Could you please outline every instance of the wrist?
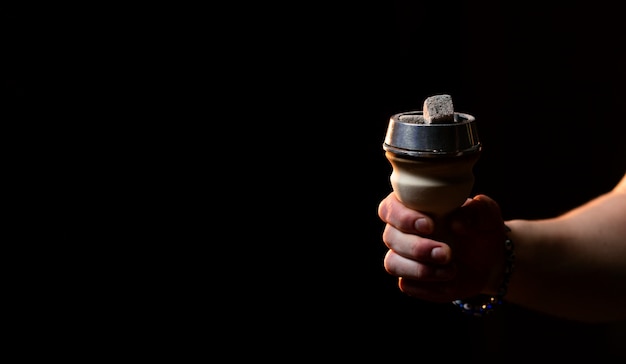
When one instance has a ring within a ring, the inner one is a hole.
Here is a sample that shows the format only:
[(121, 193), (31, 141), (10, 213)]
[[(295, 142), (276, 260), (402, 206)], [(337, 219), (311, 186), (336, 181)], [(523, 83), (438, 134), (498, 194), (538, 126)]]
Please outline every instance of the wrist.
[(502, 288), (503, 283), (508, 280), (509, 271), (511, 262), (508, 261), (511, 259), (508, 245), (512, 244), (508, 234), (511, 230), (509, 226), (505, 224), (503, 233), (500, 241), (504, 242), (504, 248), (500, 252), (500, 256), (499, 263), (494, 265), (486, 284), (480, 294), (493, 296), (497, 295)]
[[(504, 268), (496, 271), (500, 272), (494, 276), (499, 276), (498, 284), (495, 289), (488, 289), (483, 293), (469, 300), (455, 300), (452, 303), (466, 313), (475, 316), (482, 316), (491, 312), (497, 306), (503, 303), (503, 300), (508, 290), (508, 286), (511, 275), (513, 271), (515, 258), (513, 241), (509, 238), (508, 234), (505, 234), (504, 243)], [(510, 232), (510, 228), (506, 225), (504, 225), (506, 232)]]

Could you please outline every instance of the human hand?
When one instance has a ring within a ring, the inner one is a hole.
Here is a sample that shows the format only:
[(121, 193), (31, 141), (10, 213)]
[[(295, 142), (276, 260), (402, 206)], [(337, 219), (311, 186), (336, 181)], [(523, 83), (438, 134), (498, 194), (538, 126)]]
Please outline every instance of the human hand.
[[(505, 264), (505, 255), (504, 242), (506, 238), (506, 230), (499, 206), (493, 199), (482, 194), (466, 200), (464, 204), (441, 221), (434, 221), (432, 217), (405, 207), (392, 192), (379, 204), (378, 214), (382, 221), (386, 223), (382, 238), (384, 243), (389, 249), (384, 258), (384, 266), (387, 272), (397, 277), (400, 290), (408, 295), (434, 302), (445, 302), (472, 297), (481, 293), (494, 294), (501, 283)], [(445, 241), (441, 241), (438, 237), (445, 237)]]

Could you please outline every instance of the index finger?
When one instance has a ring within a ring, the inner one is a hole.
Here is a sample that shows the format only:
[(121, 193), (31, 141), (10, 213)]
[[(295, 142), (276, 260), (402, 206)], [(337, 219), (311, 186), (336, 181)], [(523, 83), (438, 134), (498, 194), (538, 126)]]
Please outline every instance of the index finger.
[(407, 233), (413, 233), (428, 234), (432, 232), (433, 228), (433, 222), (430, 217), (418, 211), (410, 209), (405, 206), (399, 201), (394, 192), (392, 192), (380, 202), (378, 208), (378, 215), (381, 220), (401, 231)]

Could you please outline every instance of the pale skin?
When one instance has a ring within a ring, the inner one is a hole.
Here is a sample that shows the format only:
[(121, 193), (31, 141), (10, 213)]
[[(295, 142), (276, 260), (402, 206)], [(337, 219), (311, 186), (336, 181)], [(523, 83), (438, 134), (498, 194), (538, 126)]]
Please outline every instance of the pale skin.
[[(384, 258), (384, 266), (388, 273), (397, 277), (400, 290), (408, 295), (434, 302), (449, 302), (482, 294), (493, 295), (502, 281), (505, 257), (503, 243), (507, 236), (514, 242), (515, 250), (514, 270), (510, 278), (505, 301), (532, 310), (566, 319), (592, 323), (613, 322), (626, 320), (626, 173), (613, 189), (570, 211), (554, 218), (535, 220), (503, 220), (499, 205), (488, 196), (478, 195), (470, 199), (448, 217), (448, 221), (435, 223), (431, 217), (403, 206), (392, 191), (378, 206), (378, 215), (386, 224), (382, 238), (389, 250)], [(431, 232), (446, 230), (447, 241), (439, 241)]]

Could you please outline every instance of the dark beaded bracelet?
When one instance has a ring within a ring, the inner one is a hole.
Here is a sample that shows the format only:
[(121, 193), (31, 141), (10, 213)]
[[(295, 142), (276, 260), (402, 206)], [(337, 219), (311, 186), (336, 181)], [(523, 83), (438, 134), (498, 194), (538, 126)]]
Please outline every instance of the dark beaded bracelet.
[[(503, 276), (503, 280), (495, 296), (483, 295), (479, 295), (470, 299), (464, 300), (456, 300), (451, 303), (460, 308), (465, 313), (474, 316), (483, 316), (493, 311), (495, 307), (503, 303), (503, 299), (507, 292), (510, 278), (513, 271), (515, 255), (514, 254), (514, 245), (511, 239), (507, 238), (504, 243), (506, 258)], [(509, 231), (511, 230), (505, 224), (505, 228)]]

